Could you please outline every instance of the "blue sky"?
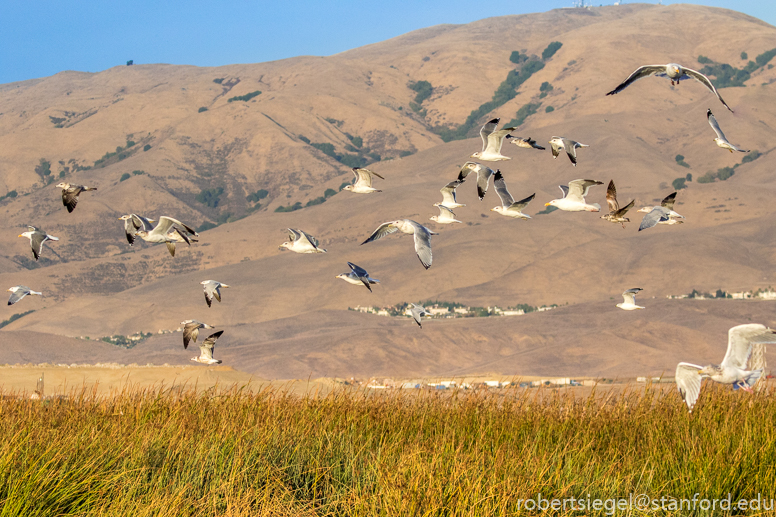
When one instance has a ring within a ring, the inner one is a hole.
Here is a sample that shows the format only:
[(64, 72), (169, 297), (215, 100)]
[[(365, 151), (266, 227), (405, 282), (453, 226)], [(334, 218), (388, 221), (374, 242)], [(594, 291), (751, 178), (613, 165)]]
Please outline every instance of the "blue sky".
[[(478, 2), (458, 0), (429, 0), (421, 2), (386, 0), (375, 2), (348, 0), (325, 2), (291, 0), (272, 2), (262, 0), (244, 1), (147, 1), (119, 2), (100, 0), (41, 0), (13, 1), (3, 3), (3, 29), (0, 33), (0, 84), (51, 75), (63, 70), (97, 72), (133, 60), (137, 63), (165, 63), (207, 66), (268, 61), (301, 55), (328, 55), (390, 38), (416, 29), (444, 23), (466, 23), (488, 17), (532, 12), (570, 6), (573, 0), (534, 2), (518, 0), (498, 2)], [(739, 10), (776, 26), (776, 12), (772, 0), (709, 0), (698, 3)], [(595, 4), (611, 4), (614, 0), (597, 0)]]

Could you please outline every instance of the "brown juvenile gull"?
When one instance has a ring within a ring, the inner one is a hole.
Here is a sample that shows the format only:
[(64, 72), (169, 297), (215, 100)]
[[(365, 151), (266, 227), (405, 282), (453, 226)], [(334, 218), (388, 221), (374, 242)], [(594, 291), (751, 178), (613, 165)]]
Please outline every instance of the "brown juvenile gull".
[(201, 282), (203, 286), (204, 290), (204, 294), (208, 307), (211, 307), (212, 301), (214, 298), (219, 302), (221, 302), (221, 297), (220, 288), (229, 288), (230, 286), (214, 280), (206, 280)]
[(623, 216), (635, 205), (635, 200), (633, 200), (625, 206), (620, 209), (617, 199), (616, 188), (613, 180), (610, 180), (607, 190), (606, 196), (609, 209), (609, 213), (600, 217), (613, 223), (620, 223), (624, 230), (625, 226), (624, 222), (629, 222), (629, 218)]
[(289, 241), (282, 243), (279, 247), (281, 250), (286, 249), (299, 253), (309, 254), (310, 253), (326, 253), (327, 249), (320, 248), (318, 240), (301, 230), (297, 229), (288, 228), (289, 236)]
[(187, 349), (190, 341), (196, 342), (199, 334), (199, 329), (202, 328), (211, 329), (215, 327), (205, 323), (195, 320), (185, 320), (181, 322), (181, 325), (184, 325), (183, 330), (183, 339), (184, 349)]
[(629, 311), (634, 310), (641, 309), (645, 308), (637, 305), (636, 306), (635, 298), (636, 294), (642, 290), (642, 288), (632, 288), (627, 290), (622, 293), (623, 299), (623, 303), (616, 304), (616, 307)]
[(481, 127), (480, 134), (482, 141), (482, 151), (473, 153), (470, 157), (488, 161), (497, 161), (510, 160), (511, 158), (501, 154), (501, 150), (504, 139), (508, 134), (516, 128), (512, 127), (499, 130), (497, 128), (500, 118), (494, 118)]
[(413, 318), (420, 328), (422, 328), (421, 320), (423, 316), (430, 316), (431, 314), (427, 312), (423, 306), (414, 303), (410, 303), (412, 304), (411, 313)]
[(545, 148), (537, 144), (536, 140), (531, 139), (531, 137), (524, 138), (520, 137), (516, 137), (511, 135), (506, 135), (507, 141), (519, 147), (523, 148), (532, 149), (545, 150)]
[(488, 167), (475, 162), (466, 162), (461, 169), (457, 180), (459, 183), (463, 183), (470, 173), (476, 173), (477, 177), (477, 186), (478, 196), (481, 202), (488, 189), (490, 177), (495, 174), (495, 171)]
[(648, 65), (642, 66), (637, 69), (624, 81), (613, 90), (605, 95), (613, 95), (618, 93), (637, 80), (646, 77), (654, 75), (661, 77), (668, 77), (671, 81), (672, 85), (678, 85), (680, 81), (690, 78), (694, 79), (702, 84), (716, 96), (724, 106), (732, 112), (733, 111), (725, 102), (707, 76), (697, 71), (687, 68), (675, 63), (670, 63), (666, 65)]
[(224, 331), (220, 330), (207, 337), (203, 343), (199, 345), (200, 351), (200, 356), (192, 358), (191, 361), (209, 365), (222, 363), (222, 361), (214, 359), (213, 356), (214, 346), (217, 339), (222, 335)]
[(42, 246), (45, 241), (58, 241), (60, 238), (49, 235), (41, 229), (34, 226), (28, 226), (28, 231), (20, 233), (17, 237), (29, 237), (31, 247), (35, 260), (37, 261), (42, 251)]
[(592, 180), (578, 179), (569, 182), (568, 186), (563, 185), (559, 186), (565, 197), (553, 200), (545, 204), (545, 206), (553, 206), (561, 210), (574, 212), (579, 211), (597, 212), (601, 209), (599, 203), (587, 204), (585, 198), (592, 186), (604, 184), (603, 182)]
[(572, 164), (576, 167), (577, 161), (576, 152), (576, 148), (580, 148), (589, 147), (589, 145), (583, 144), (563, 137), (553, 136), (549, 142), (552, 150), (553, 158), (556, 159), (560, 153), (560, 150), (565, 150)]
[(709, 108), (707, 110), (707, 119), (710, 125), (715, 132), (717, 136), (714, 141), (718, 147), (728, 150), (733, 154), (733, 151), (744, 152), (749, 152), (751, 151), (741, 149), (729, 142), (722, 131), (716, 119)]
[(379, 280), (371, 278), (366, 270), (361, 267), (350, 262), (347, 263), (351, 270), (349, 273), (344, 273), (336, 276), (336, 277), (344, 280), (349, 283), (356, 285), (365, 285), (369, 291), (372, 292), (371, 285), (369, 285), (379, 283)]
[(194, 229), (175, 219), (165, 216), (161, 216), (158, 223), (152, 231), (140, 230), (136, 230), (136, 235), (148, 242), (156, 243), (160, 243), (164, 242), (167, 246), (168, 250), (173, 257), (175, 256), (175, 243), (184, 242), (190, 246), (190, 242), (199, 242), (189, 235), (198, 236), (198, 233)]
[(519, 201), (515, 202), (512, 196), (509, 192), (500, 170), (494, 175), (494, 184), (497, 193), (501, 201), (501, 205), (495, 207), (491, 210), (503, 215), (514, 218), (529, 219), (532, 218), (521, 211), (535, 198), (535, 193)]
[(78, 197), (81, 192), (97, 190), (97, 187), (90, 187), (81, 185), (77, 185), (63, 182), (56, 185), (57, 188), (62, 188), (62, 198), (63, 204), (67, 209), (70, 214), (76, 207), (78, 201)]
[(28, 287), (21, 285), (17, 285), (6, 290), (12, 293), (8, 301), (8, 306), (15, 304), (27, 295), (37, 295), (42, 296), (42, 292), (37, 292), (32, 290)]
[(720, 365), (712, 364), (705, 366), (682, 362), (678, 363), (675, 376), (675, 380), (679, 393), (691, 412), (699, 396), (702, 379), (707, 378), (722, 384), (732, 384), (746, 391), (750, 392), (762, 375), (766, 366), (765, 356), (766, 344), (776, 343), (776, 332), (762, 324), (742, 324), (729, 329), (727, 351)]
[(375, 176), (384, 180), (384, 177), (377, 173), (365, 168), (357, 168), (351, 168), (355, 176), (355, 180), (353, 184), (345, 186), (343, 190), (359, 193), (369, 194), (375, 192), (383, 192), (372, 187), (372, 177)]
[(128, 214), (120, 217), (119, 220), (124, 220), (124, 228), (126, 237), (129, 244), (131, 247), (133, 244), (138, 230), (142, 230), (148, 232), (152, 231), (154, 227), (152, 223), (156, 221), (154, 219), (150, 219), (134, 214)]
[(434, 221), (440, 224), (461, 223), (461, 221), (457, 220), (454, 212), (449, 208), (441, 204), (436, 204), (440, 212), (440, 216), (434, 215), (430, 216), (430, 220)]
[(467, 206), (456, 202), (456, 188), (464, 182), (461, 180), (455, 180), (445, 185), (440, 191), (442, 194), (443, 198), (442, 202), (435, 203), (434, 206), (438, 206), (442, 205), (450, 209), (452, 209)]
[(377, 228), (368, 239), (361, 243), (362, 245), (371, 242), (375, 241), (387, 235), (400, 231), (403, 233), (414, 235), (415, 250), (420, 261), (426, 270), (432, 265), (432, 253), (430, 239), (430, 235), (438, 235), (438, 233), (434, 232), (414, 221), (407, 219), (401, 219), (384, 223)]

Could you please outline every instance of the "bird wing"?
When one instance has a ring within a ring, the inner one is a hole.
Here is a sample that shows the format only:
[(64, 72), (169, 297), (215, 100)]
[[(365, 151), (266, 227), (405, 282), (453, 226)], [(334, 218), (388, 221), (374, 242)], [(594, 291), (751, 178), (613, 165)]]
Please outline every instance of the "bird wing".
[(31, 247), (35, 258), (37, 261), (42, 251), (42, 245), (48, 237), (46, 233), (40, 230), (39, 230), (32, 233), (30, 237)]
[(357, 275), (359, 277), (368, 277), (368, 273), (366, 270), (359, 266), (350, 262), (347, 262), (353, 273)]
[(442, 205), (448, 205), (457, 204), (456, 195), (456, 188), (463, 182), (459, 180), (454, 180), (443, 187), (440, 191), (442, 194), (443, 198)]
[(493, 170), (486, 166), (480, 166), (477, 172), (477, 184), (478, 196), (481, 201), (484, 197), (484, 196), (488, 189), (489, 181), (490, 177), (495, 174)]
[(639, 231), (656, 226), (658, 222), (665, 221), (669, 219), (669, 211), (664, 207), (654, 207), (651, 211), (644, 216), (638, 230)]
[(615, 217), (619, 217), (617, 218), (624, 216), (635, 204), (635, 200), (632, 200), (632, 201), (623, 207), (617, 210), (613, 213), (610, 214), (614, 216)]
[(588, 194), (590, 187), (603, 184), (603, 182), (592, 180), (579, 179), (569, 182), (568, 187), (569, 191), (566, 197), (572, 200), (583, 202), (586, 195)]
[(566, 198), (568, 195), (569, 191), (569, 187), (565, 185), (559, 185), (560, 190), (561, 188), (562, 194), (562, 198)]
[(131, 214), (131, 219), (133, 226), (137, 229), (142, 229), (146, 231), (152, 231), (154, 227), (149, 219), (139, 215), (135, 214)]
[(216, 340), (222, 335), (224, 331), (222, 330), (214, 333), (207, 337), (204, 342), (200, 346), (200, 359), (204, 359), (208, 361), (213, 360), (213, 352)]
[(715, 117), (709, 108), (707, 111), (707, 119), (711, 127), (715, 132), (718, 138), (728, 143), (728, 141), (721, 129)]
[(288, 232), (289, 238), (290, 241), (295, 242), (299, 239), (301, 238), (301, 234), (299, 230), (288, 228)]
[(67, 209), (70, 214), (76, 207), (78, 200), (78, 196), (83, 189), (83, 187), (77, 186), (73, 186), (62, 190), (62, 198), (63, 204)]
[(635, 297), (638, 292), (642, 290), (641, 288), (632, 288), (634, 289), (629, 289), (623, 292), (622, 295), (625, 303), (629, 303), (635, 305)]
[(362, 245), (371, 242), (378, 240), (387, 235), (394, 233), (398, 231), (398, 227), (394, 223), (396, 222), (387, 222), (382, 224), (372, 233), (368, 239), (361, 243)]
[(512, 203), (508, 208), (512, 210), (516, 210), (521, 212), (535, 197), (535, 193), (521, 200)]
[(199, 328), (201, 328), (202, 324), (196, 321), (192, 321), (192, 322), (185, 324), (183, 330), (183, 336), (184, 350), (188, 347), (190, 341), (196, 342), (198, 337)]
[(661, 73), (665, 73), (666, 69), (666, 65), (646, 65), (638, 68), (624, 81), (613, 90), (607, 93), (606, 95), (611, 95), (616, 94), (623, 90), (638, 79)]
[(423, 266), (427, 269), (431, 266), (432, 260), (432, 253), (430, 240), (431, 234), (425, 227), (413, 221), (410, 221), (414, 228), (414, 236), (415, 250)]
[(317, 249), (318, 247), (318, 243), (317, 239), (308, 234), (301, 230), (299, 230), (300, 234), (301, 234), (302, 238), (306, 239), (313, 247)]
[(497, 193), (501, 201), (502, 206), (507, 207), (511, 206), (514, 202), (514, 198), (509, 192), (508, 190), (502, 174), (500, 170), (495, 173), (494, 180), (494, 184)]
[(451, 209), (446, 206), (440, 204), (436, 206), (439, 208), (440, 214), (440, 218), (445, 218), (445, 216), (453, 218), (455, 218), (455, 214)]
[(555, 137), (554, 138), (553, 136), (553, 141), (550, 141), (551, 148), (553, 157), (555, 158), (559, 155), (561, 148), (562, 150), (562, 145), (554, 141)]
[(488, 139), (487, 150), (496, 153), (500, 154), (503, 144), (504, 139), (510, 132), (515, 130), (515, 127), (508, 127), (500, 130), (496, 130), (492, 132), (488, 135)]
[(29, 289), (23, 286), (18, 286), (19, 288), (9, 296), (8, 305), (12, 305), (16, 303), (26, 296), (30, 291)]
[(355, 184), (363, 186), (371, 187), (372, 183), (372, 175), (376, 175), (382, 178), (382, 176), (380, 176), (367, 169), (361, 168), (352, 168), (353, 171), (357, 178)]
[(480, 135), (482, 140), (482, 152), (485, 152), (489, 145), (489, 140), (490, 136), (497, 128), (498, 123), (500, 119), (499, 118), (495, 118), (483, 125), (480, 131)]
[(670, 211), (673, 210), (674, 205), (677, 192), (672, 192), (674, 193), (670, 194), (664, 198), (661, 202), (661, 206), (664, 207)]
[(616, 188), (613, 180), (611, 180), (607, 188), (606, 197), (607, 202), (609, 209), (610, 214), (613, 214), (619, 210), (619, 206), (617, 201), (617, 197)]
[(747, 363), (751, 361), (751, 369), (757, 369), (765, 367), (765, 358), (764, 356), (766, 343), (776, 343), (776, 333), (772, 330), (760, 324), (746, 324), (733, 327), (729, 329), (728, 346), (726, 354), (720, 366), (730, 366), (742, 369), (747, 369)]
[(182, 225), (181, 221), (165, 216), (161, 216), (156, 226), (154, 228), (152, 232), (161, 235), (166, 235), (174, 225)]
[(577, 162), (577, 158), (576, 153), (577, 142), (570, 140), (564, 138), (563, 140), (564, 148), (572, 164), (576, 166)]
[(720, 101), (729, 111), (733, 112), (733, 111), (722, 98), (716, 89), (707, 76), (695, 70), (683, 67), (682, 67), (684, 74), (696, 80), (705, 86), (712, 92), (713, 92)]
[(475, 162), (466, 162), (462, 167), (459, 173), (457, 180), (461, 183), (463, 183), (468, 175), (473, 172), (477, 170), (482, 166)]
[(545, 150), (545, 147), (541, 146), (537, 144), (536, 140), (531, 139), (531, 137), (529, 137), (524, 140), (525, 141), (532, 147), (539, 150)]
[(700, 392), (702, 377), (700, 374), (701, 366), (696, 365), (689, 363), (682, 362), (678, 363), (675, 375), (675, 380), (679, 393), (691, 412), (697, 400)]
[(411, 309), (411, 313), (416, 323), (422, 328), (421, 319), (422, 315), (425, 313), (425, 309), (421, 306), (419, 306), (413, 303), (413, 308)]

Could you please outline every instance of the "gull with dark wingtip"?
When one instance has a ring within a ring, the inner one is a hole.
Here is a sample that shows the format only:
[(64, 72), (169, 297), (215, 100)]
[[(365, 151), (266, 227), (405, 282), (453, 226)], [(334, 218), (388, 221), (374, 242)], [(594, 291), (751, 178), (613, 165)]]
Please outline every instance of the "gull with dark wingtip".
[(212, 329), (216, 327), (196, 320), (183, 320), (180, 325), (184, 325), (182, 333), (183, 333), (183, 339), (184, 349), (187, 349), (190, 341), (196, 342), (199, 334), (199, 329), (203, 328), (208, 329)]
[(438, 206), (442, 205), (451, 210), (455, 208), (464, 207), (467, 205), (458, 203), (456, 199), (456, 188), (463, 183), (463, 180), (455, 180), (445, 185), (440, 191), (442, 194), (443, 198), (442, 202), (435, 203), (434, 206)]
[(643, 307), (636, 305), (635, 298), (636, 294), (643, 290), (642, 288), (632, 288), (627, 290), (622, 293), (623, 298), (623, 302), (616, 305), (619, 309), (630, 311), (640, 309), (645, 309)]
[(459, 184), (464, 182), (467, 177), (472, 173), (476, 173), (477, 179), (477, 189), (480, 202), (484, 197), (488, 189), (490, 177), (494, 175), (495, 171), (488, 167), (475, 162), (466, 162), (461, 169), (457, 180)]
[(511, 158), (501, 154), (501, 150), (505, 137), (512, 131), (516, 129), (515, 127), (504, 128), (500, 130), (497, 129), (500, 118), (494, 118), (481, 127), (480, 134), (482, 141), (482, 150), (474, 153), (469, 157), (489, 161), (496, 161), (511, 160)]
[(211, 307), (212, 301), (215, 298), (220, 304), (221, 298), (220, 288), (229, 288), (230, 286), (214, 280), (206, 280), (201, 282), (204, 290), (204, 294), (208, 307)]
[(379, 283), (379, 280), (371, 278), (366, 270), (361, 267), (350, 262), (347, 263), (351, 270), (349, 273), (344, 273), (336, 276), (336, 277), (344, 280), (349, 283), (356, 285), (364, 285), (371, 293), (372, 291), (371, 284)]
[(327, 249), (320, 248), (318, 240), (301, 230), (297, 229), (288, 228), (289, 236), (289, 240), (281, 244), (279, 248), (281, 249), (287, 249), (299, 253), (307, 254), (314, 253), (326, 253)]
[(209, 365), (222, 363), (222, 361), (214, 359), (213, 356), (214, 346), (216, 341), (224, 332), (224, 330), (220, 330), (208, 336), (200, 346), (199, 344), (200, 352), (200, 356), (192, 358), (191, 361)]
[(412, 220), (406, 219), (385, 222), (377, 228), (361, 245), (372, 242), (385, 236), (399, 231), (408, 234), (413, 234), (416, 254), (426, 270), (432, 265), (431, 235), (437, 235), (439, 234)]
[(372, 178), (377, 177), (384, 180), (384, 177), (377, 173), (368, 169), (355, 167), (352, 170), (355, 176), (355, 180), (353, 184), (345, 186), (343, 190), (359, 193), (368, 194), (375, 192), (383, 192), (372, 187)]
[(423, 306), (411, 302), (412, 307), (410, 311), (413, 318), (420, 328), (422, 328), (422, 316), (430, 316), (431, 314), (427, 312)]
[(505, 139), (509, 142), (521, 148), (532, 149), (545, 150), (545, 148), (537, 144), (536, 140), (531, 139), (531, 137), (524, 138), (520, 137), (516, 137), (511, 135), (506, 135)]
[(519, 201), (515, 202), (508, 190), (502, 174), (499, 169), (494, 176), (494, 184), (497, 193), (501, 201), (501, 205), (493, 208), (491, 210), (508, 217), (524, 219), (531, 219), (531, 217), (521, 211), (535, 198), (535, 193)]
[(41, 229), (34, 226), (28, 226), (28, 231), (20, 233), (17, 237), (25, 237), (29, 238), (31, 247), (35, 260), (37, 261), (42, 252), (42, 246), (45, 241), (58, 241), (59, 238), (48, 234)]
[(440, 224), (461, 223), (461, 221), (457, 220), (455, 214), (452, 210), (445, 206), (441, 204), (436, 204), (440, 212), (440, 215), (432, 215), (429, 219), (436, 222)]
[(637, 69), (624, 81), (605, 95), (613, 95), (620, 92), (637, 80), (646, 77), (654, 75), (660, 77), (668, 77), (671, 81), (672, 86), (679, 85), (680, 81), (690, 78), (694, 79), (702, 84), (710, 91), (715, 94), (720, 101), (729, 111), (734, 112), (725, 102), (707, 76), (697, 71), (687, 68), (675, 63), (670, 63), (666, 65), (648, 65), (642, 66)]
[(142, 230), (148, 232), (152, 231), (154, 227), (152, 223), (157, 221), (134, 214), (128, 214), (120, 217), (119, 220), (124, 220), (124, 228), (126, 237), (129, 244), (131, 247), (133, 244), (138, 230)]
[(28, 287), (22, 285), (18, 285), (10, 288), (6, 290), (12, 293), (8, 301), (8, 306), (13, 305), (19, 301), (23, 298), (28, 295), (37, 295), (42, 296), (42, 292), (37, 292), (32, 290)]
[(718, 147), (728, 150), (732, 153), (734, 151), (747, 153), (751, 151), (741, 149), (729, 142), (722, 131), (715, 117), (712, 113), (710, 109), (707, 109), (707, 119), (712, 129), (713, 129), (717, 136), (714, 141)]
[(198, 233), (194, 229), (179, 221), (170, 217), (164, 216), (160, 216), (159, 223), (150, 231), (137, 229), (135, 234), (147, 242), (158, 243), (165, 243), (171, 256), (175, 257), (175, 243), (184, 242), (190, 246), (191, 242), (199, 242), (189, 235), (198, 236)]
[(556, 159), (560, 153), (561, 150), (565, 150), (573, 166), (576, 166), (577, 160), (576, 149), (588, 147), (590, 146), (579, 142), (568, 139), (564, 137), (553, 136), (550, 141), (553, 158)]
[(604, 182), (593, 180), (578, 179), (569, 182), (568, 186), (564, 185), (559, 186), (564, 195), (563, 198), (553, 200), (545, 204), (545, 206), (553, 206), (561, 210), (575, 212), (580, 211), (599, 212), (601, 206), (597, 203), (590, 204), (586, 203), (585, 198), (592, 186), (600, 185)]

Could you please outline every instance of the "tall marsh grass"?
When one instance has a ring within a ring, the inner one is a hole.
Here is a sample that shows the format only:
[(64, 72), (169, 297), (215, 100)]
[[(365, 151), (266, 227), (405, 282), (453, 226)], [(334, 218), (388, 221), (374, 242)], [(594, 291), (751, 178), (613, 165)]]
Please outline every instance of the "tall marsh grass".
[[(127, 392), (103, 399), (86, 393), (66, 399), (39, 401), (10, 397), (0, 398), (0, 515), (169, 516), (353, 516), (529, 515), (517, 501), (541, 494), (544, 499), (571, 497), (612, 498), (644, 493), (651, 496), (741, 498), (776, 496), (776, 401), (767, 390), (749, 394), (706, 386), (692, 416), (674, 391), (651, 388), (578, 398), (569, 391), (534, 390), (440, 393), (419, 392), (375, 393), (336, 391), (324, 397), (299, 397), (276, 391), (253, 393), (236, 389), (219, 393)], [(560, 512), (556, 514), (597, 514), (593, 512)]]

